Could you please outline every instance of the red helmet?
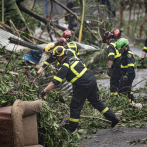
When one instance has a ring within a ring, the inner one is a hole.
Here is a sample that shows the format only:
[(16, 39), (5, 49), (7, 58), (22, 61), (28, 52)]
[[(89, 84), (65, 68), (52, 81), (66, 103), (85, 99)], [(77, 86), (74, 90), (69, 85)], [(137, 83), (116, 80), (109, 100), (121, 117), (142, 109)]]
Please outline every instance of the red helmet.
[(67, 40), (64, 38), (59, 38), (56, 42), (56, 46), (64, 46)]
[(113, 35), (114, 39), (117, 39), (118, 37), (118, 40), (121, 36), (123, 31), (121, 30), (123, 29), (116, 29), (114, 30), (113, 31)]
[(65, 38), (68, 37), (68, 38), (72, 37), (71, 31), (67, 30), (66, 29), (63, 33), (63, 37)]
[(104, 43), (106, 43), (106, 39), (108, 39), (112, 37), (112, 33), (108, 31), (106, 31), (103, 36), (102, 41)]

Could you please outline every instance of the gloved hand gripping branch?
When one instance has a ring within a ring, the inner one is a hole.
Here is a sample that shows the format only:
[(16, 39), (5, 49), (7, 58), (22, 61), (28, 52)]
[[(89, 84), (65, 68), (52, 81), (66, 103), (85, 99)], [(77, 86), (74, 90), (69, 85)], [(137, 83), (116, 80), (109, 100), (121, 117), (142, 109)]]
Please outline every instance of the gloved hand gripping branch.
[(127, 81), (128, 79), (128, 74), (127, 74), (123, 76), (123, 81)]
[(45, 94), (46, 96), (46, 92), (43, 91), (45, 90), (43, 90), (40, 95), (45, 101), (46, 97)]
[(144, 58), (141, 58), (141, 59), (140, 63), (143, 64), (144, 64)]

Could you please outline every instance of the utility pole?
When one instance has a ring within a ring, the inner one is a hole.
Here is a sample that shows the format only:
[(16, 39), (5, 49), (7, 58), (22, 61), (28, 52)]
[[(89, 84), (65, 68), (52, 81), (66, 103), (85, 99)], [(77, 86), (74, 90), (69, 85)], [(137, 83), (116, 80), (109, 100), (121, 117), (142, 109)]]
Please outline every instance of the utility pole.
[(4, 23), (4, 0), (2, 0), (2, 23)]
[(82, 18), (80, 27), (79, 36), (78, 42), (80, 43), (81, 42), (82, 34), (83, 27), (84, 17), (85, 8), (85, 4), (84, 0), (82, 0)]

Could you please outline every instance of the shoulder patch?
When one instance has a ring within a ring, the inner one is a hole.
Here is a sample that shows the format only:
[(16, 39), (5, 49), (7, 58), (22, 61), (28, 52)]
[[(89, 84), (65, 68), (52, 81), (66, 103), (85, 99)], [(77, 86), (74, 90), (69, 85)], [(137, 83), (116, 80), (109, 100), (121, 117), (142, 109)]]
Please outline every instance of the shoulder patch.
[(127, 55), (129, 59), (130, 58), (132, 57), (132, 54), (129, 54)]

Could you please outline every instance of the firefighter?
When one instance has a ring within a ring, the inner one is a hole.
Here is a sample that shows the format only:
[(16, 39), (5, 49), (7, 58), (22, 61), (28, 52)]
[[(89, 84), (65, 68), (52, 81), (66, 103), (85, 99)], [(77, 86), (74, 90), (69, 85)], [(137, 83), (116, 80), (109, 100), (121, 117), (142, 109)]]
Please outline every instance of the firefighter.
[(113, 39), (116, 41), (120, 38), (121, 38), (123, 30), (122, 32), (122, 29), (115, 29), (112, 31), (113, 35)]
[(64, 78), (75, 86), (75, 91), (72, 97), (70, 104), (70, 116), (69, 129), (69, 133), (73, 133), (78, 127), (79, 117), (80, 119), (80, 113), (86, 99), (87, 98), (91, 104), (105, 116), (108, 120), (112, 121), (111, 127), (113, 127), (119, 122), (119, 118), (117, 118), (115, 114), (102, 102), (99, 99), (99, 97), (97, 93), (97, 85), (95, 76), (90, 72), (80, 60), (80, 59), (73, 57), (67, 57), (67, 50), (60, 46), (58, 46), (54, 48), (51, 53), (54, 58), (56, 58), (61, 65), (61, 67), (57, 74), (53, 77), (53, 79), (48, 85), (41, 93), (41, 97), (44, 98), (45, 94), (49, 91), (53, 89), (54, 87), (62, 82)]
[[(55, 45), (56, 43), (56, 46), (63, 46), (67, 51), (68, 49), (68, 53), (67, 55), (68, 57), (75, 56), (73, 57), (78, 57), (76, 52), (75, 48), (73, 48), (67, 47), (67, 43), (68, 44), (66, 39), (64, 38), (60, 38), (56, 41)], [(74, 42), (74, 44), (75, 44), (75, 43)]]
[[(37, 71), (36, 76), (36, 77), (40, 76), (38, 75), (43, 72), (46, 67), (50, 64), (57, 61), (56, 60), (56, 59), (51, 56), (50, 55), (51, 50), (54, 49), (55, 46), (60, 45), (61, 45), (61, 46), (65, 44), (66, 40), (67, 39), (61, 38), (59, 38), (56, 43), (48, 43), (45, 47), (45, 51), (49, 56), (49, 58), (45, 61), (44, 62), (43, 66)], [(72, 57), (73, 56), (77, 58), (75, 51), (71, 49), (66, 49), (68, 50), (67, 55), (68, 57)], [(61, 68), (60, 67), (59, 61), (57, 64), (57, 69)], [(51, 70), (50, 74), (54, 73), (52, 71)]]
[[(45, 61), (44, 62), (44, 63), (42, 67), (37, 71), (36, 76), (37, 78), (41, 72), (42, 73), (46, 67), (50, 64), (57, 61), (56, 60), (56, 59), (52, 57), (50, 52), (51, 52), (52, 49), (56, 46), (55, 43), (49, 43), (45, 46), (45, 50), (46, 54), (50, 57)], [(53, 73), (52, 71), (51, 73)]]
[(124, 38), (120, 38), (116, 43), (116, 46), (118, 50), (122, 53), (121, 66), (121, 70), (122, 76), (120, 80), (119, 90), (120, 94), (121, 92), (125, 94), (128, 94), (129, 101), (131, 102), (133, 101), (134, 103), (134, 97), (132, 92), (131, 91), (132, 84), (135, 77), (134, 62), (134, 55), (131, 50), (130, 51), (128, 44), (129, 46), (129, 42), (128, 40)]
[(107, 31), (104, 34), (102, 42), (105, 43), (107, 43), (108, 47), (107, 45), (108, 59), (108, 68), (107, 73), (109, 77), (110, 75), (110, 88), (111, 96), (118, 96), (118, 92), (117, 92), (119, 85), (119, 81), (121, 77), (121, 73), (120, 62), (121, 55), (117, 49), (116, 48), (116, 41), (112, 39), (113, 35), (111, 32)]
[(144, 59), (146, 55), (147, 51), (147, 40), (146, 38), (145, 42), (142, 54), (141, 61), (142, 66), (144, 63)]
[(72, 37), (71, 31), (67, 30), (66, 29), (63, 33), (63, 36), (67, 41), (64, 47), (67, 49), (67, 48), (70, 49), (74, 50), (76, 53), (78, 58), (79, 56), (80, 58), (79, 51), (78, 50), (82, 47), (80, 45), (75, 43), (71, 41), (71, 37)]

